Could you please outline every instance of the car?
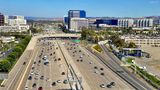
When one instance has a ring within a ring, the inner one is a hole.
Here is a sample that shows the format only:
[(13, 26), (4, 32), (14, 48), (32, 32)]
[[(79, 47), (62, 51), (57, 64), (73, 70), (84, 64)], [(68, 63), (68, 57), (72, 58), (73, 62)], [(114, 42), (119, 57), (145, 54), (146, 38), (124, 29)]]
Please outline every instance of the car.
[(31, 72), (30, 75), (33, 75), (34, 73), (35, 72)]
[(33, 63), (36, 64), (36, 62)]
[(25, 90), (28, 90), (28, 87), (25, 87)]
[(98, 71), (95, 70), (94, 73), (98, 74)]
[(58, 58), (58, 61), (62, 60), (60, 59), (62, 58)]
[(92, 64), (92, 62), (89, 62), (89, 64)]
[(103, 71), (105, 69), (101, 68), (99, 69)]
[(44, 78), (44, 76), (41, 76), (40, 79), (43, 80)]
[(81, 50), (78, 51), (81, 52)]
[(41, 63), (41, 60), (37, 61), (40, 63)]
[(83, 62), (82, 58), (80, 61)]
[(115, 82), (111, 82), (110, 85), (115, 86)]
[(23, 62), (23, 65), (26, 65), (26, 62)]
[(32, 70), (36, 68), (34, 67), (32, 67)]
[(57, 80), (57, 83), (61, 83), (61, 80)]
[(104, 73), (101, 73), (102, 76), (104, 76)]
[(65, 72), (62, 72), (61, 75), (65, 75)]
[(68, 84), (68, 80), (64, 80), (63, 82), (64, 84)]
[(52, 56), (52, 53), (49, 55)]
[(81, 55), (80, 58), (83, 58), (83, 55)]
[(105, 85), (103, 84), (100, 85), (101, 88), (105, 88)]
[(43, 90), (43, 88), (41, 87), (39, 87), (38, 90)]
[(96, 67), (95, 65), (94, 69), (98, 69), (97, 65)]
[(32, 87), (36, 87), (37, 85), (35, 82), (32, 86)]
[(109, 84), (108, 83), (106, 87), (108, 88), (110, 88), (113, 87)]
[(32, 80), (32, 76), (30, 76), (29, 75), (28, 80)]
[(52, 86), (56, 86), (56, 82), (52, 82)]
[(77, 59), (77, 62), (79, 62), (79, 59)]

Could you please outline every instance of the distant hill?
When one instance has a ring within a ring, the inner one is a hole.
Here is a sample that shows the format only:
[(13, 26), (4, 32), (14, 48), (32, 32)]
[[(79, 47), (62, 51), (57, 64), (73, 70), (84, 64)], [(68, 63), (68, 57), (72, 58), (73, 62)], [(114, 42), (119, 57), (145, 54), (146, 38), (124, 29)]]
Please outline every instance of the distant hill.
[(52, 18), (40, 17), (30, 17), (26, 16), (25, 19), (28, 20), (37, 20), (35, 21), (40, 20), (51, 20)]

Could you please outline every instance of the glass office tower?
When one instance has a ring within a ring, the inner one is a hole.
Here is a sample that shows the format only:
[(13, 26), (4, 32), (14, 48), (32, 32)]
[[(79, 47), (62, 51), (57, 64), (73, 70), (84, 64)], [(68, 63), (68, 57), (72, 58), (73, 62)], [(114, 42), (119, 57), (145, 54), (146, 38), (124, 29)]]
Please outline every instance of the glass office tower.
[(70, 30), (70, 22), (71, 18), (86, 18), (86, 12), (83, 10), (69, 10), (68, 13), (68, 27)]

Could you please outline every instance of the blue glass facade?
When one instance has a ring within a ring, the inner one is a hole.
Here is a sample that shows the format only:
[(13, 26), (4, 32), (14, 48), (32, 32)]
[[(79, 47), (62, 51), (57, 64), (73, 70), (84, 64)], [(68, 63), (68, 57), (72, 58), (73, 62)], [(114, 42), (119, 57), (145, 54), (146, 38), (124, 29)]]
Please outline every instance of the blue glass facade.
[(83, 10), (69, 10), (68, 15), (69, 18), (74, 18), (75, 17), (82, 18), (86, 18), (86, 12)]
[(101, 24), (114, 25), (118, 25), (118, 20), (114, 19), (108, 20), (98, 19), (100, 20), (96, 20), (95, 24)]
[(68, 17), (64, 17), (64, 23), (67, 24), (68, 24)]
[(93, 24), (97, 24), (97, 27), (99, 27), (99, 24), (103, 24), (112, 25), (118, 25), (118, 20), (116, 19), (106, 19), (108, 20), (104, 19), (97, 19), (95, 23)]
[(68, 27), (70, 30), (70, 22), (71, 18), (86, 18), (86, 12), (83, 10), (69, 10), (68, 13)]

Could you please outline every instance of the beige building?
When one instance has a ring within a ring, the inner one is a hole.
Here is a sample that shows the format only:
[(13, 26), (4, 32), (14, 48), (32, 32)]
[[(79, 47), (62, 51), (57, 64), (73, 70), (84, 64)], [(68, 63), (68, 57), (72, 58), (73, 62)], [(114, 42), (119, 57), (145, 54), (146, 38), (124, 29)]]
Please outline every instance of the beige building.
[(16, 26), (19, 25), (17, 26), (22, 25), (26, 25), (27, 23), (27, 22), (24, 18), (24, 16), (10, 16), (8, 20), (8, 24), (11, 26)]
[(160, 37), (146, 37), (148, 36), (144, 37), (145, 36), (141, 37), (143, 36), (123, 36), (120, 38), (126, 40), (124, 41), (128, 43), (133, 42), (137, 45), (140, 46), (158, 46), (159, 48), (160, 44)]
[(13, 36), (9, 36), (11, 37), (1, 37), (0, 40), (2, 40), (3, 44), (4, 43), (14, 42), (15, 41), (15, 37)]
[(71, 28), (70, 31), (79, 32), (81, 31), (83, 27), (89, 28), (88, 27), (88, 19), (84, 18), (71, 18), (71, 22), (70, 27)]

